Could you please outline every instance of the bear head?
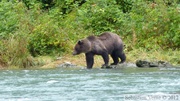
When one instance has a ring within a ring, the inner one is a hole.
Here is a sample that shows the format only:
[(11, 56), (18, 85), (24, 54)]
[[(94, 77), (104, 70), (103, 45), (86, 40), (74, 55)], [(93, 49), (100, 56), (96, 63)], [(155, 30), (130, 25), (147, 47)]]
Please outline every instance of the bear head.
[(79, 40), (75, 46), (74, 48), (73, 55), (77, 55), (81, 53), (86, 53), (91, 51), (91, 42), (87, 39), (82, 39), (84, 40)]

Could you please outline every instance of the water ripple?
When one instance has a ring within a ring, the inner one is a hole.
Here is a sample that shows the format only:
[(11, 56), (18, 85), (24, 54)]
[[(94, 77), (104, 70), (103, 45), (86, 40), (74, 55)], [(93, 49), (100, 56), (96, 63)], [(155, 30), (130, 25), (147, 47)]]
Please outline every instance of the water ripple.
[(0, 71), (0, 100), (21, 101), (28, 101), (57, 100), (88, 100), (92, 101), (103, 100), (117, 100), (124, 99), (124, 94), (158, 94), (158, 92), (167, 93), (178, 93), (180, 88), (180, 71), (172, 69), (144, 69), (128, 68), (126, 69), (94, 69), (90, 70), (84, 69), (71, 69), (73, 70), (66, 69), (62, 69), (40, 70), (8, 70)]

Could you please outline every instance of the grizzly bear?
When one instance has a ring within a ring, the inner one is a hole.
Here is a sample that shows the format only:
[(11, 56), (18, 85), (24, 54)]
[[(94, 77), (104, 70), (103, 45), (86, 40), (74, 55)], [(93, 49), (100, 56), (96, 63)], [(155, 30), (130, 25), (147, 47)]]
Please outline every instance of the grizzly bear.
[(110, 65), (117, 65), (119, 62), (119, 57), (121, 60), (120, 64), (121, 63), (125, 62), (126, 58), (126, 57), (123, 51), (123, 46), (124, 46), (122, 41), (120, 37), (116, 34), (109, 32), (105, 32), (98, 36), (93, 36), (93, 35), (86, 38), (78, 41), (74, 48), (73, 55), (77, 55), (81, 53), (85, 53), (86, 59), (87, 68), (90, 69), (93, 67), (94, 61), (94, 55), (101, 55), (103, 59), (105, 64), (101, 66), (108, 66), (109, 61), (109, 57), (108, 55), (110, 54), (114, 62)]

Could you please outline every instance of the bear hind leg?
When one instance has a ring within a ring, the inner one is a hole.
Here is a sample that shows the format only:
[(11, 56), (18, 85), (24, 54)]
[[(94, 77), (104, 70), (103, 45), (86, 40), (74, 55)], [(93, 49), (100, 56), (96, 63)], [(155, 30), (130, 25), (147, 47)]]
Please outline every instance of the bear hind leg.
[(102, 53), (102, 57), (104, 61), (104, 65), (103, 63), (102, 67), (107, 66), (108, 66), (109, 61), (109, 57), (107, 52), (106, 51)]
[(120, 53), (119, 56), (120, 60), (121, 58), (121, 62), (119, 63), (124, 63), (126, 60), (126, 56), (124, 52)]
[(111, 56), (113, 60), (115, 62), (110, 64), (112, 65), (117, 65), (119, 61), (117, 52), (113, 52), (111, 55)]

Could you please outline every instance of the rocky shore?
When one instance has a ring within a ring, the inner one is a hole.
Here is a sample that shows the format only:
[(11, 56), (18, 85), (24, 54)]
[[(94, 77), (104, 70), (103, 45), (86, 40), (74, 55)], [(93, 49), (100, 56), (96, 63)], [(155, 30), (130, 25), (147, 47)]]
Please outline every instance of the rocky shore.
[[(163, 61), (155, 61), (141, 60), (137, 60), (136, 63), (124, 63), (116, 65), (112, 65), (105, 67), (100, 67), (103, 68), (108, 69), (115, 68), (130, 67), (145, 68), (154, 68), (169, 67), (176, 67), (167, 62)], [(87, 67), (81, 66), (79, 66), (70, 62), (67, 62), (57, 65), (57, 68), (85, 68)]]

